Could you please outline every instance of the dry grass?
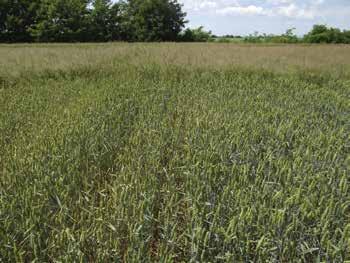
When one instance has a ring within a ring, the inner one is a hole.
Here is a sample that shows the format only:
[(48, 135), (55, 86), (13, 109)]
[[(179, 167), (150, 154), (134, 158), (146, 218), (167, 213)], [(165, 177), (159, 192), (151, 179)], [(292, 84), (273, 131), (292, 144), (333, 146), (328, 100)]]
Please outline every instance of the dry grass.
[(132, 63), (137, 65), (154, 63), (161, 64), (193, 67), (224, 68), (232, 67), (261, 68), (280, 72), (305, 70), (328, 71), (340, 74), (350, 72), (350, 45), (253, 45), (247, 44), (243, 45), (235, 44), (179, 44), (175, 43), (145, 44), (138, 43), (134, 44), (118, 43), (120, 44), (88, 44), (64, 45), (60, 44), (42, 45), (0, 45), (0, 76), (14, 76), (29, 72), (38, 72), (48, 70), (68, 70), (82, 67), (97, 66), (109, 68), (122, 62)]

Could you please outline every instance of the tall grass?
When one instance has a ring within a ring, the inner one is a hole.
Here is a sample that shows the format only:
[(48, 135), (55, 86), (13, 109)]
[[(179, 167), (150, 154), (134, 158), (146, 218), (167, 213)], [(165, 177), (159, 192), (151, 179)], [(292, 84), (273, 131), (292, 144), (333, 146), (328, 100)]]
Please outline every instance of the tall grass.
[(244, 46), (213, 44), (107, 44), (103, 45), (74, 45), (0, 46), (0, 55), (0, 261), (7, 262), (313, 262), (321, 261), (340, 262), (350, 259), (350, 214), (349, 161), (350, 107), (349, 48), (345, 46)]

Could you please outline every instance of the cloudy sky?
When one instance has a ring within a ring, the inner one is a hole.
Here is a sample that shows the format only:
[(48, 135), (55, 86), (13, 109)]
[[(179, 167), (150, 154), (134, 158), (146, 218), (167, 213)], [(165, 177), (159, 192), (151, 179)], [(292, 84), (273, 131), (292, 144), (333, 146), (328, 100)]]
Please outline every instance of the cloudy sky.
[(350, 0), (179, 0), (184, 6), (184, 10), (188, 13), (189, 27), (197, 27), (202, 25), (207, 29), (218, 35), (226, 34), (245, 35), (258, 31), (261, 33), (273, 33), (277, 34), (282, 33), (288, 28), (296, 27), (297, 34), (301, 35), (310, 30), (313, 24), (319, 23), (344, 29), (350, 29)]

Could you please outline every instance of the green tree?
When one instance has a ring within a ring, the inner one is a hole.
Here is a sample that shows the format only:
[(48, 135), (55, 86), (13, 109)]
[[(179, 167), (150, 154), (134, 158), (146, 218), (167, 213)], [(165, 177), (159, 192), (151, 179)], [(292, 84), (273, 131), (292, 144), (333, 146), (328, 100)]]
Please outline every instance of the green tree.
[(180, 33), (186, 22), (185, 18), (186, 14), (182, 10), (182, 5), (177, 2), (177, 0), (128, 0), (126, 3), (127, 6), (125, 14), (128, 18), (126, 23), (124, 24), (130, 33), (129, 40), (138, 41), (173, 41), (177, 40)]
[(126, 34), (123, 30), (123, 18), (124, 20), (122, 13), (123, 15), (123, 6), (121, 3), (117, 2), (111, 6), (110, 11), (110, 24), (111, 36), (111, 40), (125, 40), (126, 38)]
[(181, 35), (181, 36), (180, 40), (186, 42), (205, 42), (209, 41), (212, 37), (212, 35), (211, 31), (205, 31), (203, 26), (200, 26), (200, 27), (193, 29), (187, 28)]
[(314, 25), (313, 29), (304, 37), (304, 41), (310, 43), (344, 43), (346, 42), (346, 38), (344, 33), (339, 29), (335, 28), (329, 28), (325, 25)]
[(0, 0), (0, 42), (30, 42), (32, 39), (29, 29), (36, 21), (37, 15), (37, 11), (40, 4), (40, 0)]
[(312, 29), (309, 34), (312, 35), (316, 35), (326, 33), (328, 31), (328, 27), (325, 25), (314, 25)]
[(38, 21), (31, 29), (31, 33), (34, 38), (39, 41), (51, 42), (55, 41), (60, 42), (65, 42), (84, 41), (89, 40), (88, 31), (88, 9), (87, 11), (88, 0), (42, 0), (39, 11)]
[(343, 33), (344, 43), (346, 44), (350, 44), (350, 30), (346, 31), (348, 30), (344, 30)]
[(284, 43), (297, 43), (299, 40), (297, 36), (294, 31), (297, 29), (295, 28), (291, 28), (286, 30), (285, 34), (281, 35), (283, 36), (278, 36), (276, 40), (278, 40), (275, 42)]
[(92, 40), (96, 41), (100, 41), (121, 40), (121, 30), (120, 25), (121, 27), (120, 4), (118, 3), (112, 4), (111, 0), (94, 0), (92, 3), (92, 8), (90, 16), (91, 20), (90, 21), (91, 25), (90, 26), (90, 33), (92, 37)]

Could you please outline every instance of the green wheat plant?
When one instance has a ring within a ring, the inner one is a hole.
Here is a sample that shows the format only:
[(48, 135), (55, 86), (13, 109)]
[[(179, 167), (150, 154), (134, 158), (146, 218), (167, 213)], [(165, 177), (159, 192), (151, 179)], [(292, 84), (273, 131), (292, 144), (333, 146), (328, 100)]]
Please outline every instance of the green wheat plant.
[(164, 44), (47, 45), (30, 45), (0, 46), (0, 262), (343, 262), (350, 259), (350, 54), (348, 46), (262, 46), (227, 44)]

